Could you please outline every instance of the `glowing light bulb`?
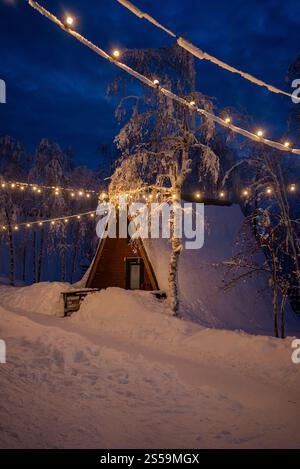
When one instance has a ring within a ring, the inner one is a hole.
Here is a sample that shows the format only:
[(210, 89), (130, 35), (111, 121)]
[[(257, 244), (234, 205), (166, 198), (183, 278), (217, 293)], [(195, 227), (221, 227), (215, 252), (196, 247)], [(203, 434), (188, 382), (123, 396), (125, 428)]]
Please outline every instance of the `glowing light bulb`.
[(196, 198), (199, 199), (201, 198), (201, 194), (199, 193), (200, 192), (196, 193)]
[(5, 182), (4, 184), (3, 182), (1, 185), (2, 188), (5, 188), (6, 186)]
[(2, 230), (6, 230), (6, 227), (4, 226), (2, 226)]
[(153, 82), (154, 85), (159, 85), (159, 80), (158, 79), (154, 79)]
[(269, 186), (266, 190), (267, 194), (272, 194), (272, 188), (270, 187)]
[(78, 220), (81, 219), (81, 216), (78, 215), (77, 218)]
[(20, 228), (16, 225), (15, 227), (14, 227), (15, 232), (16, 231)]
[(249, 192), (246, 188), (243, 192), (243, 194), (245, 197), (249, 195)]
[(40, 193), (42, 192), (41, 189), (38, 189), (37, 192)]
[(26, 225), (27, 228), (30, 228), (31, 226), (28, 222)]
[(230, 117), (226, 117), (225, 119), (225, 123), (227, 123), (227, 124), (231, 122), (231, 118)]
[(120, 57), (120, 51), (116, 49), (116, 50), (113, 51), (113, 56), (116, 58)]
[(37, 187), (35, 185), (33, 188), (33, 191), (37, 191)]
[(16, 187), (15, 183), (12, 183), (11, 186), (11, 188), (15, 188)]
[(24, 186), (21, 186), (20, 189), (22, 191), (24, 191), (25, 187), (24, 189)]
[(196, 102), (195, 104), (195, 101), (192, 100), (190, 103), (190, 106), (195, 106)]
[(71, 16), (67, 16), (65, 20), (65, 22), (68, 26), (72, 26), (74, 22), (74, 18)]
[(296, 185), (295, 184), (291, 184), (289, 187), (289, 189), (291, 192), (295, 192), (296, 190)]
[(55, 225), (55, 221), (51, 221), (51, 225)]
[(94, 213), (91, 213), (90, 216), (92, 218), (94, 218), (95, 214), (94, 216)]
[(257, 132), (257, 136), (259, 137), (263, 137), (264, 133), (262, 130), (258, 130)]
[(89, 198), (90, 198), (90, 194), (86, 194), (86, 197)]
[(290, 142), (289, 141), (285, 141), (284, 143), (284, 147), (286, 147), (286, 148), (290, 147)]
[(81, 191), (79, 191), (78, 195), (81, 196), (83, 195), (83, 192)]
[(71, 194), (71, 197), (75, 197), (75, 193), (73, 191)]
[(219, 195), (220, 195), (221, 198), (224, 198), (225, 196), (225, 192), (223, 191), (221, 191)]

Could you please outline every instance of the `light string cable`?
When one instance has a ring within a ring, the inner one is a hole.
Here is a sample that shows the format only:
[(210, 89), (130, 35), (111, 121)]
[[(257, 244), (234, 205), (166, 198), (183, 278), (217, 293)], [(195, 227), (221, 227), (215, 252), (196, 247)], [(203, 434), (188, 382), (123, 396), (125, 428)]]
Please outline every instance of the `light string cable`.
[(145, 19), (153, 24), (157, 27), (163, 30), (172, 37), (177, 39), (177, 44), (189, 52), (197, 58), (203, 60), (207, 60), (224, 69), (232, 73), (240, 75), (243, 78), (259, 86), (267, 88), (270, 92), (287, 96), (291, 98), (297, 102), (300, 102), (300, 98), (290, 93), (277, 88), (257, 78), (250, 74), (237, 69), (203, 51), (193, 44), (183, 38), (178, 36), (174, 33), (161, 24), (148, 14), (138, 9), (134, 4), (127, 0), (116, 0), (134, 14), (141, 19)]
[(224, 119), (204, 109), (197, 107), (194, 101), (188, 101), (163, 87), (159, 85), (159, 79), (151, 80), (117, 59), (118, 54), (113, 56), (110, 55), (70, 27), (64, 23), (43, 7), (33, 0), (27, 0), (30, 6), (53, 22), (62, 29), (99, 55), (110, 62), (148, 86), (156, 89), (165, 96), (198, 113), (205, 116), (225, 128), (243, 136), (256, 142), (264, 143), (266, 145), (275, 149), (300, 155), (300, 149), (296, 148), (291, 148), (290, 142), (277, 142), (263, 137), (263, 131), (259, 130), (256, 134), (235, 125), (231, 121), (228, 117)]

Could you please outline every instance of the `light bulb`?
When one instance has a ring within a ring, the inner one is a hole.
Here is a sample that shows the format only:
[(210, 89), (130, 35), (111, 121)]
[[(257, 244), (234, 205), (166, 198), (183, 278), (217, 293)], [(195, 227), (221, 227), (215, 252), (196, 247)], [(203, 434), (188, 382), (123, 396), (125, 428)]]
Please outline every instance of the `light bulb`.
[(284, 143), (284, 147), (288, 148), (290, 146), (290, 142), (286, 141)]
[(230, 117), (226, 117), (225, 120), (226, 123), (230, 123), (231, 122), (231, 118)]
[(258, 130), (257, 132), (257, 136), (260, 137), (261, 137), (265, 134), (264, 133), (262, 130)]
[(154, 79), (153, 82), (154, 85), (159, 85), (159, 80), (158, 79)]
[(120, 57), (120, 51), (116, 49), (116, 50), (113, 51), (113, 56), (116, 58)]
[(221, 191), (219, 195), (220, 195), (221, 198), (224, 198), (225, 194), (224, 191)]
[(66, 24), (69, 26), (73, 25), (74, 22), (74, 18), (71, 16), (67, 16), (65, 20)]

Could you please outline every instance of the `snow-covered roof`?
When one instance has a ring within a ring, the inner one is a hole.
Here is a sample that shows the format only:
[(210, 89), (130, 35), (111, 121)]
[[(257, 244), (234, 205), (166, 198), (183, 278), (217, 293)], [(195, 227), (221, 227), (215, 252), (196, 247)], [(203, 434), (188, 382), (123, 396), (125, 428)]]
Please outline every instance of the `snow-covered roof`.
[[(226, 267), (215, 267), (214, 264), (219, 264), (231, 258), (234, 252), (236, 240), (243, 221), (243, 215), (239, 205), (225, 206), (218, 206), (210, 205), (205, 207), (205, 235), (204, 246), (198, 250), (183, 250), (180, 256), (178, 273), (179, 277), (180, 309), (182, 316), (197, 322), (204, 326), (231, 329), (231, 330), (240, 329), (252, 333), (269, 333), (273, 330), (272, 325), (272, 305), (271, 290), (268, 285), (268, 279), (263, 276), (248, 278), (229, 291), (222, 289)], [(167, 240), (160, 239), (158, 240), (144, 240), (144, 244), (156, 275), (160, 289), (167, 290), (168, 286), (168, 265), (170, 253), (170, 245)], [(294, 327), (298, 321), (293, 316), (291, 312), (289, 323)]]

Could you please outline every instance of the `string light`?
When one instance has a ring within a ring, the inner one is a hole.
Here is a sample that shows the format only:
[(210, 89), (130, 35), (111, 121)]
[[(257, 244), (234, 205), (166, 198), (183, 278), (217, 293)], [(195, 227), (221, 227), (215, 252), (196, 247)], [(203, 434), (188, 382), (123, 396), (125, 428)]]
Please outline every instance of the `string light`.
[(224, 119), (225, 123), (229, 124), (231, 122), (231, 118), (229, 117), (227, 117)]
[(262, 130), (258, 130), (257, 132), (257, 136), (259, 137), (263, 137), (264, 133)]
[[(62, 187), (49, 186), (37, 184), (15, 181), (9, 181), (5, 182), (3, 181), (0, 186), (2, 189), (9, 188), (13, 189), (18, 188), (22, 191), (26, 189), (32, 190), (32, 192), (40, 194), (45, 190), (49, 190), (53, 192), (54, 195), (59, 195), (60, 192), (64, 192), (69, 193), (72, 198), (76, 196), (74, 189), (70, 188)], [(91, 189), (85, 190), (80, 190), (82, 196), (84, 193), (88, 199), (93, 195), (97, 195), (97, 191)]]
[(115, 58), (119, 58), (120, 56), (120, 51), (119, 50), (115, 50), (113, 51), (113, 55)]
[(222, 190), (219, 194), (220, 198), (224, 198), (225, 196), (225, 192), (223, 191)]
[(192, 107), (196, 105), (195, 101), (190, 101), (190, 106), (192, 106)]
[(196, 198), (199, 199), (201, 198), (201, 195), (198, 191), (196, 194)]
[(266, 193), (269, 195), (272, 194), (273, 191), (271, 187), (269, 187), (266, 189)]
[[(17, 231), (18, 229), (22, 227), (26, 227), (28, 229), (34, 227), (34, 225), (41, 226), (48, 224), (52, 225), (52, 226), (56, 224), (56, 222), (62, 221), (66, 223), (73, 219), (78, 219), (78, 220), (85, 216), (89, 216), (92, 218), (96, 217), (95, 216), (95, 212), (93, 211), (88, 211), (90, 212), (86, 212), (63, 217), (59, 217), (51, 219), (39, 220), (30, 222), (24, 222), (16, 224), (13, 228), (13, 229)], [(4, 230), (5, 231), (8, 227), (8, 225), (2, 225), (2, 230)]]
[(71, 16), (66, 16), (65, 21), (65, 22), (68, 26), (72, 26), (74, 22), (74, 18)]
[(249, 192), (246, 188), (245, 190), (243, 190), (242, 194), (245, 198), (246, 197), (249, 195)]
[[(197, 112), (209, 118), (220, 125), (225, 126), (229, 128), (236, 133), (241, 135), (254, 141), (257, 141), (257, 137), (263, 136), (261, 135), (254, 134), (245, 129), (236, 126), (231, 124), (227, 124), (223, 119), (208, 111), (202, 108), (197, 108)], [(106, 52), (78, 33), (68, 28), (67, 32), (79, 41), (106, 60), (111, 61), (111, 55), (107, 54)], [(155, 86), (159, 84), (159, 79), (152, 80), (141, 74), (127, 65), (117, 61), (113, 62), (120, 68), (149, 86)], [(28, 0), (30, 5), (40, 13), (60, 27), (65, 30), (64, 24), (50, 12), (33, 0)], [(288, 151), (295, 154), (300, 154), (300, 148), (288, 148), (282, 143), (263, 138), (260, 142), (266, 145), (282, 151)], [(189, 102), (170, 91), (162, 87), (158, 87), (161, 93), (167, 97), (176, 101), (185, 106), (190, 106)], [(271, 91), (275, 89), (270, 87), (262, 82), (260, 82), (260, 86), (267, 86)], [(183, 46), (184, 41), (180, 38), (181, 42), (178, 40), (179, 45)], [(284, 94), (291, 96), (289, 93), (282, 92)], [(275, 93), (282, 91), (276, 89)], [(238, 70), (234, 73), (240, 73)], [(247, 76), (249, 80), (250, 75)], [(207, 58), (206, 56), (201, 58)]]
[(289, 187), (289, 189), (291, 192), (295, 192), (296, 190), (296, 185), (295, 184), (291, 184)]
[(290, 142), (289, 141), (285, 141), (284, 144), (285, 147), (288, 148), (290, 147)]

